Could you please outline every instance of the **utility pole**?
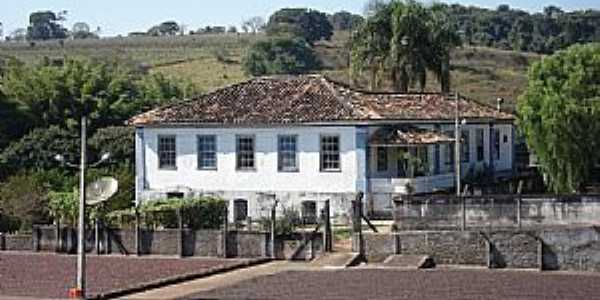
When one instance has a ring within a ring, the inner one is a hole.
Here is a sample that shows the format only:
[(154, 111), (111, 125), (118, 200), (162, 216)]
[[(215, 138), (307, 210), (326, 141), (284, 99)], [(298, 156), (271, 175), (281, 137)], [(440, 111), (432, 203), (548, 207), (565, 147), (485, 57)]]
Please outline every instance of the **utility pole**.
[(84, 114), (81, 118), (81, 149), (80, 172), (80, 192), (79, 207), (78, 242), (77, 278), (77, 283), (78, 295), (81, 299), (85, 299), (85, 214), (86, 192), (85, 182), (86, 164), (86, 152), (87, 144), (86, 131), (87, 119)]
[(459, 202), (460, 200), (462, 214), (461, 229), (463, 232), (466, 228), (466, 205), (463, 198), (461, 196), (461, 137), (462, 137), (460, 125), (460, 96), (458, 92), (455, 92), (455, 99), (456, 103), (455, 110), (455, 162), (456, 184), (456, 197)]

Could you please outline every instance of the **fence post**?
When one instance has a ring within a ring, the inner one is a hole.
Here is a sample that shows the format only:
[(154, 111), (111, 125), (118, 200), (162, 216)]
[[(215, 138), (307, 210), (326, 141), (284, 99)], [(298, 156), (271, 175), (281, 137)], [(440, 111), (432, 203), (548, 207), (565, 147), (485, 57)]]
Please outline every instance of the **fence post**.
[(332, 252), (333, 245), (332, 236), (331, 224), (330, 217), (331, 219), (330, 210), (330, 201), (329, 199), (325, 201), (324, 214), (325, 220), (325, 230), (324, 228), (325, 237), (324, 244), (325, 252)]
[(275, 259), (276, 257), (275, 249), (276, 249), (275, 245), (276, 239), (276, 207), (279, 201), (275, 200), (275, 202), (271, 210), (271, 219), (270, 226), (271, 224), (270, 231), (270, 244), (271, 258)]
[(182, 208), (180, 207), (181, 208), (177, 208), (176, 212), (178, 220), (178, 253), (180, 257), (183, 257), (184, 253), (183, 246), (183, 223)]
[(96, 255), (100, 255), (100, 240), (99, 235), (100, 231), (99, 226), (100, 228), (99, 219), (100, 218), (95, 218), (94, 239), (94, 246), (96, 254)]
[(518, 185), (517, 192), (517, 221), (518, 229), (521, 230), (522, 226), (521, 214), (522, 198), (522, 194), (523, 180), (520, 180)]
[(465, 198), (461, 195), (457, 197), (461, 204), (461, 208), (462, 214), (461, 212), (462, 217), (461, 224), (461, 230), (464, 231), (466, 230), (466, 207)]
[(141, 241), (140, 222), (140, 216), (139, 207), (136, 206), (135, 209), (135, 247), (136, 255), (139, 256), (141, 255)]
[(222, 239), (222, 248), (223, 253), (222, 254), (224, 258), (227, 258), (228, 242), (228, 209), (227, 205), (224, 209), (224, 218), (223, 222)]
[(56, 216), (56, 229), (55, 233), (56, 237), (55, 248), (55, 252), (59, 253), (62, 249), (62, 240), (60, 224), (60, 217), (58, 216)]
[(359, 192), (356, 197), (356, 200), (352, 201), (352, 210), (353, 214), (352, 218), (353, 222), (353, 241), (356, 241), (355, 245), (358, 249), (359, 255), (364, 257), (364, 252), (362, 230), (362, 196), (363, 196), (362, 192)]

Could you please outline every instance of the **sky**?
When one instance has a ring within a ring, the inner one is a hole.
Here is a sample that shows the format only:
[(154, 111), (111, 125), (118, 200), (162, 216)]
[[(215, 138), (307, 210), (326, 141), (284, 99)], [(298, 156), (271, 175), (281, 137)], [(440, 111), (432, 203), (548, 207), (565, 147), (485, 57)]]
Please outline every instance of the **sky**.
[[(28, 21), (28, 17), (31, 12), (42, 10), (60, 11), (64, 10), (68, 11), (67, 20), (63, 25), (70, 29), (75, 22), (86, 22), (93, 29), (100, 27), (102, 36), (126, 35), (130, 31), (145, 31), (152, 26), (168, 20), (173, 20), (186, 25), (188, 30), (193, 30), (209, 25), (238, 26), (245, 19), (255, 16), (261, 16), (267, 19), (269, 15), (280, 8), (287, 7), (308, 7), (330, 13), (342, 10), (362, 14), (367, 0), (211, 0), (101, 0), (97, 1), (83, 0), (1, 0), (0, 11), (0, 21), (4, 26), (4, 33), (8, 34), (18, 28), (26, 28)], [(537, 12), (549, 5), (555, 5), (568, 11), (589, 8), (600, 9), (600, 0), (555, 0), (551, 1), (535, 0), (447, 0), (442, 2), (472, 5), (489, 8), (495, 8), (501, 4), (507, 4), (512, 7), (526, 10), (532, 12)]]

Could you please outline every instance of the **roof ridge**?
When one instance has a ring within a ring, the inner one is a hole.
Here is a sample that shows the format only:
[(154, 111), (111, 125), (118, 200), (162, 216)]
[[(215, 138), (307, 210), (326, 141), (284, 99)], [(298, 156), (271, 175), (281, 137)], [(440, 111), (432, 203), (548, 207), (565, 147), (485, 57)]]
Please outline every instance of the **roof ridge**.
[(322, 81), (324, 81), (326, 87), (332, 92), (336, 99), (338, 101), (345, 107), (346, 107), (351, 110), (352, 114), (356, 117), (364, 117), (364, 114), (359, 110), (345, 97), (341, 95), (340, 95), (339, 91), (336, 87), (335, 89), (336, 82), (330, 79), (325, 75), (320, 74), (321, 80)]

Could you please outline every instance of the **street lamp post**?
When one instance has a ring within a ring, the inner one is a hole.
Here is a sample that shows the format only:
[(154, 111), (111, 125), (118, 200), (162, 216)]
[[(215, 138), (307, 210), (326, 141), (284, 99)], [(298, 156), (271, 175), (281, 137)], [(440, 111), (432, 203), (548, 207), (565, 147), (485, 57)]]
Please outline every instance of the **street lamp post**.
[[(81, 299), (85, 299), (85, 217), (86, 195), (86, 188), (85, 179), (87, 159), (87, 120), (86, 116), (81, 116), (81, 137), (80, 160), (79, 165), (72, 164), (67, 162), (62, 154), (57, 154), (55, 157), (56, 160), (67, 166), (79, 169), (80, 173), (80, 184), (79, 188), (80, 192), (79, 199), (78, 236), (77, 279), (77, 286), (75, 290), (70, 291), (70, 295)], [(110, 153), (104, 153), (99, 161), (89, 166), (94, 167), (109, 159), (110, 157)]]

